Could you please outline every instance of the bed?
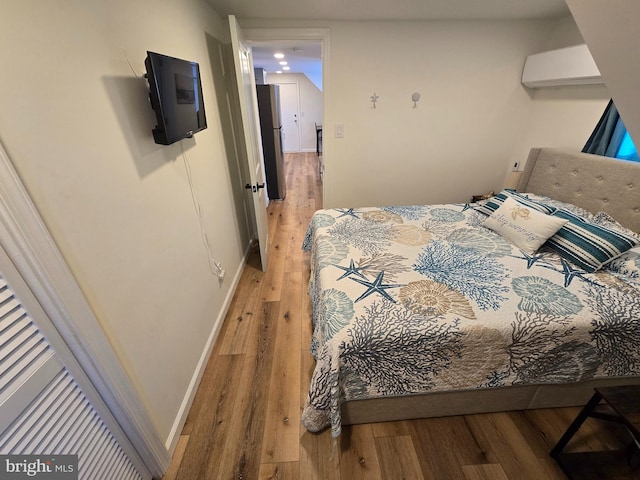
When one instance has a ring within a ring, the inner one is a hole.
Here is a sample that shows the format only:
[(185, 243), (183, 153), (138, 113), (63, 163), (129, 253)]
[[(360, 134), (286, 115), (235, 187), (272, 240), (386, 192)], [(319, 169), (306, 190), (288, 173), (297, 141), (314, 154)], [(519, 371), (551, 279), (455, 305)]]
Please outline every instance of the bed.
[[(302, 247), (311, 252), (310, 298), (312, 305), (313, 335), (311, 348), (316, 364), (302, 418), (304, 427), (315, 432), (330, 426), (334, 437), (341, 433), (341, 425), (441, 416), (576, 405), (584, 404), (596, 385), (640, 383), (640, 245), (640, 164), (551, 148), (532, 148), (516, 191), (504, 191), (480, 204), (415, 205), (411, 206), (327, 209), (315, 212)], [(532, 219), (542, 233), (528, 231)]]

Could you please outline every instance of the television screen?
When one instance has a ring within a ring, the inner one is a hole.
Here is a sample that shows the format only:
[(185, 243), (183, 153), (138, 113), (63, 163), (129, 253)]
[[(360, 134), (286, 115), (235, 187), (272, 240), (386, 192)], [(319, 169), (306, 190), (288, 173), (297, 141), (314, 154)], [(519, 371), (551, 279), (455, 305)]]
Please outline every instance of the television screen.
[(168, 145), (185, 138), (190, 138), (195, 133), (207, 128), (199, 68), (197, 63), (184, 60), (148, 51), (145, 63), (150, 90), (150, 99), (152, 107), (156, 114), (157, 124), (152, 132), (156, 144)]

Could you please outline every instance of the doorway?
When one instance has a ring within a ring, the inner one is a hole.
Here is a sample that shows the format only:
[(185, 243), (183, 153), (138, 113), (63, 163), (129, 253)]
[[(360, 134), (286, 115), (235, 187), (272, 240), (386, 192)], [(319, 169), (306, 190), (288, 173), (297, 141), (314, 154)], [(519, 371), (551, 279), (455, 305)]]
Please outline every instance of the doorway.
[[(325, 78), (327, 73), (329, 33), (328, 29), (279, 29), (245, 29), (245, 37), (252, 48), (254, 67), (261, 68), (265, 75), (265, 83), (279, 84), (282, 101), (282, 122), (285, 133), (284, 152), (316, 152), (317, 144), (316, 125), (323, 125), (327, 101), (327, 95)], [(274, 58), (274, 53), (282, 53), (285, 57), (280, 59)], [(285, 123), (287, 120), (291, 122), (289, 131)], [(298, 135), (294, 134), (297, 125)]]

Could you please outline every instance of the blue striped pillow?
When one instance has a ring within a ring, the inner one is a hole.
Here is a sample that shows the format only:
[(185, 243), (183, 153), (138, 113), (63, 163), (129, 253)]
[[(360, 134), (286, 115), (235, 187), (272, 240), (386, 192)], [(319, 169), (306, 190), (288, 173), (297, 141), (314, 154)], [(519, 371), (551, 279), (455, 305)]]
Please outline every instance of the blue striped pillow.
[(498, 209), (504, 202), (509, 197), (523, 205), (546, 214), (552, 214), (556, 209), (556, 207), (532, 200), (526, 196), (517, 192), (508, 190), (504, 190), (488, 200), (482, 205), (473, 208), (478, 211), (487, 215), (490, 215)]
[(618, 257), (636, 245), (636, 239), (628, 235), (589, 222), (577, 215), (564, 209), (559, 209), (551, 215), (570, 221), (554, 234), (544, 245), (587, 272), (595, 272), (608, 262)]

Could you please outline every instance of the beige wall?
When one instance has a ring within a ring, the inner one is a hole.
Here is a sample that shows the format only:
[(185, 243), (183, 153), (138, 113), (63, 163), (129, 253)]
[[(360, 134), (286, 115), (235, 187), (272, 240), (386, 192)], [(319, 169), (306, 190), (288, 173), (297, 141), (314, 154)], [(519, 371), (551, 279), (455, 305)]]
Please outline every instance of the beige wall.
[[(325, 110), (324, 124), (325, 202), (326, 207), (466, 201), (473, 194), (501, 188), (515, 160), (523, 162), (532, 146), (563, 146), (581, 149), (603, 111), (608, 95), (603, 87), (557, 89), (546, 92), (527, 89), (519, 82), (526, 55), (581, 42), (581, 35), (570, 17), (559, 20), (529, 21), (315, 22), (240, 20), (245, 28), (280, 28), (295, 27), (326, 28), (330, 29), (329, 74), (324, 80)], [(334, 137), (335, 124), (344, 124), (344, 139)], [(422, 94), (417, 109), (412, 108), (411, 95), (414, 91)], [(379, 97), (376, 110), (371, 107), (370, 98), (375, 92)]]
[(518, 161), (520, 171), (523, 167), (529, 151), (533, 147), (545, 147), (549, 146), (581, 150), (592, 132), (605, 109), (610, 97), (606, 85), (580, 86), (544, 88), (531, 91), (531, 104), (529, 108), (529, 117), (526, 128), (522, 130), (521, 135), (512, 156), (513, 162)]
[[(526, 89), (530, 96), (529, 118), (513, 153), (513, 162), (518, 161), (520, 171), (524, 166), (530, 147), (549, 146), (581, 150), (595, 127), (610, 98), (609, 89), (604, 85), (588, 85), (531, 89)], [(572, 17), (568, 16), (555, 22), (541, 51), (551, 50), (585, 43)]]
[[(234, 277), (241, 268), (250, 237), (242, 197), (236, 193), (241, 180), (236, 159), (228, 155), (217, 96), (226, 89), (219, 68), (212, 72), (211, 59), (220, 59), (217, 47), (229, 34), (223, 20), (199, 0), (144, 0), (130, 1), (66, 0), (43, 2), (11, 0), (4, 3), (0, 20), (0, 58), (4, 67), (0, 82), (0, 138), (122, 362), (145, 403), (161, 438), (170, 439), (191, 393), (190, 386), (211, 337), (217, 326)], [(142, 77), (147, 49), (200, 63), (209, 128), (178, 144), (163, 146), (155, 145), (150, 132), (156, 122), (149, 104), (146, 81)], [(203, 228), (211, 247), (211, 254), (228, 272), (223, 282), (211, 273), (186, 171), (185, 158), (191, 167), (194, 190), (200, 205)]]
[[(505, 161), (515, 146), (516, 138), (528, 119), (527, 110), (530, 100), (519, 81), (522, 63), (527, 52), (536, 48), (550, 27), (542, 22), (382, 22), (338, 24), (331, 27), (331, 75), (327, 83), (327, 91), (332, 99), (326, 113), (325, 156), (325, 202), (327, 206), (396, 205), (423, 203), (448, 203), (468, 200), (472, 194), (487, 191), (502, 183), (505, 173)], [(333, 139), (332, 124), (344, 124), (344, 139)], [(421, 98), (414, 110), (411, 99), (412, 92), (420, 92)], [(369, 99), (374, 93), (379, 97), (374, 110)]]

